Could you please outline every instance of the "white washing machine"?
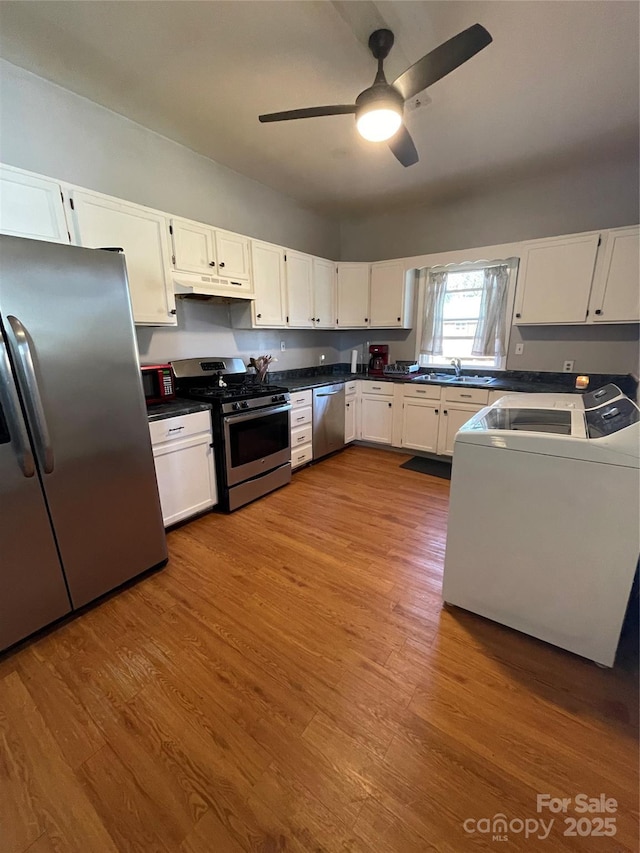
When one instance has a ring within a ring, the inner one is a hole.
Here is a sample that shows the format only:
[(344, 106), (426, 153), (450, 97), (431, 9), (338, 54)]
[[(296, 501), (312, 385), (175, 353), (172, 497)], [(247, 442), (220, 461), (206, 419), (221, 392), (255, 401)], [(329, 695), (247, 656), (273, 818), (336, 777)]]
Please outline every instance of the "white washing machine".
[(443, 600), (608, 666), (613, 664), (640, 551), (640, 413), (635, 403), (617, 390), (594, 400), (601, 404), (591, 408), (593, 395), (584, 395), (582, 406), (554, 406), (545, 395), (528, 395), (524, 406), (520, 397), (514, 397), (512, 406), (503, 404), (506, 397), (478, 413), (458, 432), (455, 442), (443, 587)]

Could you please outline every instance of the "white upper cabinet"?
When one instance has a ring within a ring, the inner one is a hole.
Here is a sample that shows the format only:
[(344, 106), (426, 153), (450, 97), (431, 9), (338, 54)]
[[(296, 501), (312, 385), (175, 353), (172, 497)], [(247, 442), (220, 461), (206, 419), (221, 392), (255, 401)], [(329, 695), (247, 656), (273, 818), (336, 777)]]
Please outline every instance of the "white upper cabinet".
[(369, 327), (369, 286), (370, 268), (368, 263), (339, 263), (338, 267), (337, 286), (337, 327), (345, 328)]
[(314, 328), (335, 328), (336, 324), (336, 264), (332, 261), (320, 258), (313, 258)]
[(288, 325), (300, 328), (314, 328), (314, 322), (313, 261), (311, 256), (293, 251), (287, 249), (286, 256), (286, 282), (288, 313)]
[(255, 298), (251, 307), (252, 314), (251, 319), (254, 326), (284, 327), (287, 323), (285, 255), (283, 248), (275, 245), (256, 241), (251, 241), (251, 253)]
[(70, 238), (63, 203), (61, 186), (57, 182), (6, 166), (0, 166), (0, 233), (51, 242), (70, 243)]
[(175, 306), (170, 266), (170, 249), (166, 217), (149, 209), (92, 192), (75, 190), (71, 193), (72, 217), (76, 239), (81, 246), (94, 248), (117, 247), (124, 249), (134, 321), (142, 325), (176, 325)]
[(370, 282), (370, 308), (369, 325), (374, 328), (412, 328), (414, 282), (414, 273), (407, 275), (403, 261), (371, 263)]
[(561, 324), (584, 323), (586, 320), (600, 234), (588, 234), (537, 241), (527, 244), (522, 256), (517, 284), (514, 320), (514, 325), (541, 324)]
[(211, 228), (198, 223), (174, 218), (171, 222), (170, 228), (173, 244), (173, 259), (176, 270), (192, 273), (207, 273), (214, 274), (217, 265), (214, 245), (213, 232)]
[(635, 226), (611, 230), (604, 235), (604, 242), (601, 248), (590, 306), (590, 317), (594, 322), (607, 323), (640, 322), (640, 228)]
[(190, 279), (180, 281), (180, 273), (194, 274), (201, 277), (197, 285), (199, 291), (208, 290), (214, 295), (232, 293), (242, 297), (253, 293), (250, 268), (250, 243), (249, 238), (213, 228), (205, 224), (183, 219), (173, 218), (170, 224), (173, 252), (172, 260), (177, 274), (176, 292), (188, 292)]
[(251, 278), (250, 255), (250, 240), (245, 236), (221, 230), (215, 228), (214, 233), (216, 254), (219, 276), (233, 281), (248, 282)]

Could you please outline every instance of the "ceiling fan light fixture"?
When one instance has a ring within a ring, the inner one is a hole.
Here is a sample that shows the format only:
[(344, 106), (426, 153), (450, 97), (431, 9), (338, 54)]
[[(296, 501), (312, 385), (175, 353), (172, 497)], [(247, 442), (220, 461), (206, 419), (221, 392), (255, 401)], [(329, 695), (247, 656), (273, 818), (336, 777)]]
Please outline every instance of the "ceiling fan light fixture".
[(369, 141), (376, 142), (388, 140), (398, 132), (402, 121), (402, 112), (393, 103), (383, 106), (373, 106), (369, 109), (360, 113), (355, 121), (358, 131), (363, 138)]

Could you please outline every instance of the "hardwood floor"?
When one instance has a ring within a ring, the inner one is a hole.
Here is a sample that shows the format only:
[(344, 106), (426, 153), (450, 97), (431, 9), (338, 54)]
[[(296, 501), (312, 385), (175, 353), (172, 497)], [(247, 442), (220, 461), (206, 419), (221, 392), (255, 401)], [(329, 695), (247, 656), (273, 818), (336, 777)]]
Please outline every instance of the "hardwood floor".
[[(399, 468), (407, 456), (364, 448), (351, 449), (296, 474), (291, 486), (229, 516), (210, 514), (169, 533), (170, 565), (0, 660), (0, 850), (4, 853), (156, 853), (274, 852), (403, 853), (501, 848), (488, 832), (466, 833), (500, 812), (514, 823), (508, 833), (510, 850), (636, 850), (638, 813), (636, 657), (624, 652), (613, 672), (461, 611), (440, 608), (449, 482)], [(564, 836), (566, 815), (536, 812), (536, 794), (607, 796), (617, 801), (615, 838)], [(556, 818), (547, 840), (525, 836), (522, 821)]]

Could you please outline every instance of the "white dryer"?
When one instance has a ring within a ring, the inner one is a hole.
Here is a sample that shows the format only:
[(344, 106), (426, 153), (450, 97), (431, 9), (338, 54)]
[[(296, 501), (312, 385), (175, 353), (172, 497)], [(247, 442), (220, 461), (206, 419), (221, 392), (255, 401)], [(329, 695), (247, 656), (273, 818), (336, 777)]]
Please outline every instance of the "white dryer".
[(525, 407), (520, 396), (508, 407), (503, 399), (481, 411), (462, 427), (456, 436), (443, 586), (443, 600), (608, 666), (613, 664), (640, 551), (640, 413), (637, 406), (618, 390), (601, 406), (585, 409), (584, 405), (568, 407), (551, 405), (547, 395), (528, 395)]

